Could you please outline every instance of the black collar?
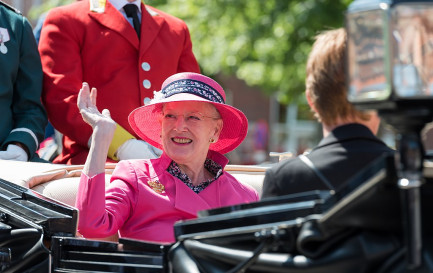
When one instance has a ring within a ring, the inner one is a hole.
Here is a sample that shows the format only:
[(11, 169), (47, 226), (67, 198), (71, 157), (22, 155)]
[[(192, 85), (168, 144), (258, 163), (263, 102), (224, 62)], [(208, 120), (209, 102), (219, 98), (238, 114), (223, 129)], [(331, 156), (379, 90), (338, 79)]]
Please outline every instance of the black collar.
[(361, 124), (357, 123), (353, 123), (340, 126), (331, 131), (329, 135), (321, 140), (317, 146), (313, 150), (319, 149), (325, 146), (357, 139), (357, 140), (362, 139), (375, 142), (381, 143), (385, 145), (385, 143), (374, 135), (369, 128)]

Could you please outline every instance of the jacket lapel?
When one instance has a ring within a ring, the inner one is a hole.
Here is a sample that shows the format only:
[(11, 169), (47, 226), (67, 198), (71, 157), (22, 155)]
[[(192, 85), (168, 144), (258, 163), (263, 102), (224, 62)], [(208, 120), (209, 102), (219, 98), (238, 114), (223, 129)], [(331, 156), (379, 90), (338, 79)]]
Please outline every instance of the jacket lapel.
[(175, 179), (176, 187), (175, 208), (182, 211), (190, 214), (197, 217), (197, 212), (201, 210), (205, 210), (212, 209), (210, 205), (200, 197), (200, 194), (197, 194), (189, 188), (181, 181), (179, 179)]
[(103, 13), (99, 13), (91, 11), (89, 11), (89, 16), (101, 24), (110, 29), (118, 33), (131, 43), (138, 51), (139, 45), (139, 40), (136, 34), (134, 29), (127, 21), (119, 11), (115, 9), (113, 5), (108, 1), (106, 3), (105, 10)]
[(161, 16), (155, 11), (149, 8), (142, 3), (141, 5), (142, 15), (141, 21), (140, 50), (140, 54), (144, 54), (156, 38), (160, 30), (165, 23), (165, 19)]

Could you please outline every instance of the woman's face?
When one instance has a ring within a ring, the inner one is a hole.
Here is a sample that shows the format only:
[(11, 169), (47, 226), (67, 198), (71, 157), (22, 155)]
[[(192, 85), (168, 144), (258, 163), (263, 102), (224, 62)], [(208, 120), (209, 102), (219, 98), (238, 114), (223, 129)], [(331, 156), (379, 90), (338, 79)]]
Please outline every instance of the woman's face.
[(177, 163), (187, 165), (195, 163), (199, 165), (203, 164), (209, 149), (210, 139), (217, 140), (223, 124), (216, 109), (211, 104), (204, 102), (171, 102), (164, 105), (161, 118), (162, 130), (162, 143), (165, 153), (173, 160)]

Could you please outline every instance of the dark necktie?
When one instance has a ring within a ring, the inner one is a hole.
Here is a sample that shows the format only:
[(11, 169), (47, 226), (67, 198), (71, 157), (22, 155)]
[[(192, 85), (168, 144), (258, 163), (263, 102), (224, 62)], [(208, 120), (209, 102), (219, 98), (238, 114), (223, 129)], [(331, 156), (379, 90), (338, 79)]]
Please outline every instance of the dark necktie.
[(138, 11), (138, 7), (134, 4), (127, 4), (123, 7), (127, 16), (127, 17), (132, 18), (135, 31), (136, 31), (139, 38), (140, 38), (140, 23), (137, 12)]

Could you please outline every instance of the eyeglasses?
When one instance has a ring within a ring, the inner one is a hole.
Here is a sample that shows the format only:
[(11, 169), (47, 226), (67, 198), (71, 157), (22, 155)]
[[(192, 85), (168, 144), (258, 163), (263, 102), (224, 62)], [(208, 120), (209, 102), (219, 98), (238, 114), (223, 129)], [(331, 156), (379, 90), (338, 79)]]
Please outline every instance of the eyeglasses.
[(207, 116), (199, 112), (191, 112), (189, 113), (182, 114), (166, 113), (162, 113), (162, 119), (164, 122), (171, 123), (176, 123), (179, 117), (183, 117), (186, 124), (191, 125), (196, 125), (202, 122), (206, 119), (210, 119), (217, 120), (220, 118), (216, 117)]

